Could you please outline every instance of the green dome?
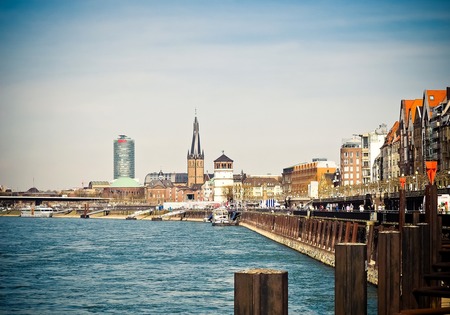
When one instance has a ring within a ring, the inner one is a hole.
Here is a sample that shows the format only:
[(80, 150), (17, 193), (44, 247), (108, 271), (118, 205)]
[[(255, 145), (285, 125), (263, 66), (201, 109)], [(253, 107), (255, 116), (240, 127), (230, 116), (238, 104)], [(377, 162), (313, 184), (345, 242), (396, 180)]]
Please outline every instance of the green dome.
[(139, 183), (135, 180), (129, 177), (119, 177), (119, 178), (113, 181), (110, 187), (132, 188), (136, 187), (140, 187)]

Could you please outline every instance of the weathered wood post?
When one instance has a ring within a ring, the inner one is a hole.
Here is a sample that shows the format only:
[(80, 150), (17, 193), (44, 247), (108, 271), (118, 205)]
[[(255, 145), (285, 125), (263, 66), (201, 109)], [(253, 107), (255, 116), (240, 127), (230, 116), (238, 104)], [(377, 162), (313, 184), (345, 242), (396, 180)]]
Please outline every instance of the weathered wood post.
[(406, 196), (405, 187), (406, 179), (403, 175), (399, 180), (400, 182), (399, 199), (399, 230), (402, 234), (402, 230), (405, 223), (406, 202)]
[(366, 244), (358, 243), (340, 243), (336, 245), (335, 256), (335, 315), (362, 315), (367, 314), (367, 251)]
[(388, 315), (398, 313), (400, 310), (400, 272), (401, 264), (400, 241), (400, 231), (383, 231), (378, 234), (379, 239), (378, 240), (378, 315)]
[(251, 269), (251, 270), (236, 272), (235, 275), (234, 308), (234, 315), (288, 315), (288, 275), (287, 271), (274, 270), (268, 269)]
[(418, 304), (413, 294), (413, 289), (420, 287), (420, 272), (421, 268), (420, 263), (420, 257), (419, 259), (421, 245), (420, 238), (420, 230), (418, 226), (404, 226), (402, 234), (402, 309), (414, 309), (418, 308)]
[[(424, 278), (424, 275), (431, 272), (430, 257), (431, 250), (429, 246), (430, 242), (430, 231), (428, 223), (418, 223), (419, 231), (419, 238), (420, 242), (419, 246), (420, 252), (418, 256), (418, 263), (420, 266), (419, 278), (420, 280), (419, 287), (423, 287), (427, 284)], [(418, 299), (419, 308), (426, 308), (431, 306), (430, 298), (425, 296), (419, 296)], [(432, 286), (436, 285), (435, 281), (431, 281), (430, 284)]]
[(439, 251), (441, 243), (441, 229), (438, 221), (437, 204), (437, 187), (434, 183), (434, 180), (437, 169), (437, 161), (426, 161), (426, 170), (429, 180), (429, 184), (425, 188), (425, 209), (426, 223), (428, 223), (430, 227), (430, 247), (432, 250), (430, 257), (430, 261), (431, 265), (437, 262), (439, 257), (438, 251)]

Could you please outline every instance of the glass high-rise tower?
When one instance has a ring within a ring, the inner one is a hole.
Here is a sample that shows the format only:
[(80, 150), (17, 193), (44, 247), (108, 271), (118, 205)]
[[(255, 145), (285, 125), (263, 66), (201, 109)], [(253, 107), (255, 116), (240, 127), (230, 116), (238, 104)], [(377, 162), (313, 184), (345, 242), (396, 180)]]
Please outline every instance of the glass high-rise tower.
[(125, 135), (119, 135), (119, 138), (114, 140), (114, 179), (121, 177), (126, 177), (135, 178), (135, 145), (134, 140), (130, 138)]

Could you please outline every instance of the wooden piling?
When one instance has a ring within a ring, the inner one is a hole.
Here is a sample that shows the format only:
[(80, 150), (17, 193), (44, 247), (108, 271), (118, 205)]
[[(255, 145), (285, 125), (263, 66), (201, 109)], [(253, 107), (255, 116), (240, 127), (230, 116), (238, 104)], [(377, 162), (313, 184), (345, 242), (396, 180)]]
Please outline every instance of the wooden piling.
[(440, 249), (441, 241), (441, 231), (438, 219), (437, 206), (437, 189), (436, 185), (427, 185), (425, 191), (425, 209), (426, 223), (428, 223), (430, 228), (430, 246), (433, 250), (430, 256), (430, 265), (434, 264), (439, 260), (439, 256), (438, 251)]
[[(420, 280), (419, 287), (423, 287), (427, 285), (423, 275), (430, 273), (432, 270), (429, 257), (430, 257), (431, 250), (429, 246), (430, 242), (430, 231), (428, 223), (420, 223), (417, 225), (419, 228), (419, 242), (420, 240), (419, 248), (420, 252), (417, 258), (418, 258), (417, 262), (420, 267), (419, 274), (418, 276)], [(426, 296), (418, 296), (418, 302), (419, 308), (426, 308), (431, 306), (431, 301), (435, 302), (437, 298), (431, 299)], [(436, 281), (434, 280), (429, 283), (432, 287), (436, 285)]]
[(340, 243), (336, 245), (335, 258), (335, 315), (362, 315), (367, 314), (367, 252), (366, 245), (361, 243)]
[(345, 225), (345, 232), (344, 243), (346, 243), (350, 241), (350, 235), (352, 223), (347, 221)]
[(367, 246), (367, 257), (369, 264), (372, 260), (373, 256), (372, 257), (372, 252), (374, 240), (373, 241), (374, 235), (374, 225), (373, 221), (368, 221), (366, 227), (367, 231), (366, 232), (367, 238), (366, 242)]
[(404, 226), (402, 233), (402, 309), (414, 309), (418, 308), (418, 304), (413, 294), (413, 289), (420, 287), (420, 280), (419, 276), (421, 267), (420, 264), (420, 248), (421, 246), (419, 237), (420, 235), (420, 231), (418, 226)]
[(405, 225), (405, 221), (406, 201), (406, 193), (404, 189), (400, 189), (399, 192), (399, 218), (398, 216), (399, 230), (401, 234), (402, 232), (403, 226)]
[(234, 278), (235, 282), (234, 301), (234, 315), (288, 315), (288, 275), (287, 271), (283, 271), (267, 269), (251, 269), (251, 270), (236, 272)]
[(378, 256), (378, 315), (385, 315), (394, 314), (400, 311), (400, 271), (401, 265), (400, 242), (400, 231), (384, 231), (379, 233), (378, 248), (379, 255)]

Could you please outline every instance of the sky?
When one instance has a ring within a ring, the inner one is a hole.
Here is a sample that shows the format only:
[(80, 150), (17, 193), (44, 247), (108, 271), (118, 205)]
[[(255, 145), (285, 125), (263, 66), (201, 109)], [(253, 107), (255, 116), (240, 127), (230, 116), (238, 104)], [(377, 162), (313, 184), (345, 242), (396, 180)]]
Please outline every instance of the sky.
[(195, 115), (199, 120), (201, 145), (205, 155), (205, 171), (213, 173), (213, 161), (224, 153), (234, 161), (234, 172), (254, 175), (281, 174), (283, 169), (319, 157), (339, 163), (339, 150), (343, 140), (358, 134), (373, 131), (383, 124), (390, 128), (399, 117), (401, 100), (421, 98), (425, 89), (445, 89), (450, 83), (450, 1), (354, 1), (222, 0), (192, 1), (96, 0), (38, 1), (0, 0), (0, 181), (2, 185), (21, 192), (35, 186), (40, 190), (79, 188), (93, 180), (113, 180), (113, 141), (122, 133), (135, 140), (136, 176), (142, 184), (149, 172), (187, 172), (187, 153), (191, 144)]

